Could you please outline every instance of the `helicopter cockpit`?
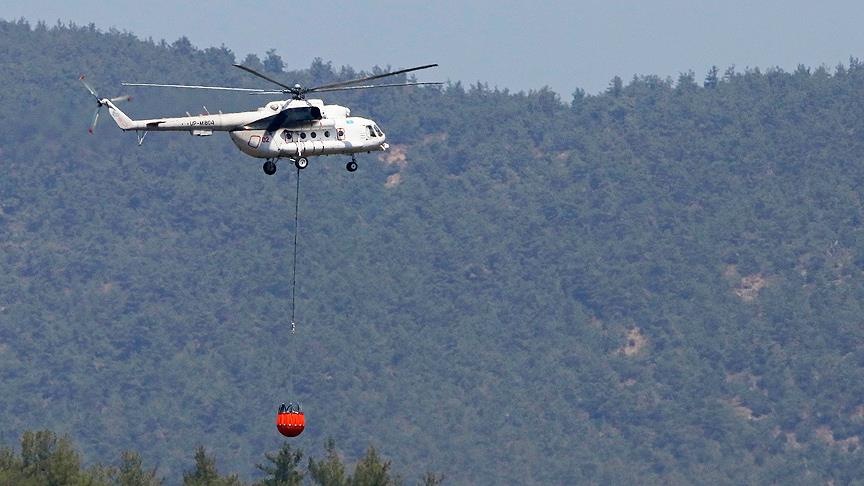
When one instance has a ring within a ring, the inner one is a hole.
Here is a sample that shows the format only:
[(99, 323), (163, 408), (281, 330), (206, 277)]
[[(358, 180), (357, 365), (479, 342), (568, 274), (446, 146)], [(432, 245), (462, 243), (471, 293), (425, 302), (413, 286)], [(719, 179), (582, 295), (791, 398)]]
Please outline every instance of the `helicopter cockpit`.
[(369, 136), (372, 138), (384, 137), (384, 134), (377, 125), (373, 123), (369, 125), (366, 125), (367, 130), (368, 128)]

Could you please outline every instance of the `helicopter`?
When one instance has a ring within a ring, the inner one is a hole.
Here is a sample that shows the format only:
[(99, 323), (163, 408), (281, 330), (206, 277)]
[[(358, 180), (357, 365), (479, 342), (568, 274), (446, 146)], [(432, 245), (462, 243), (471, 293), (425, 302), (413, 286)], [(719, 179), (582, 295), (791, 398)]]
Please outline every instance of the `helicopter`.
[(298, 170), (307, 168), (309, 156), (338, 155), (350, 155), (351, 159), (345, 166), (350, 173), (357, 170), (356, 154), (387, 150), (386, 135), (374, 121), (367, 118), (352, 116), (349, 108), (333, 104), (325, 104), (321, 99), (307, 99), (307, 94), (315, 93), (376, 88), (444, 84), (439, 82), (409, 82), (378, 84), (360, 84), (383, 78), (435, 67), (439, 64), (429, 64), (350, 80), (310, 87), (284, 84), (244, 65), (232, 64), (236, 67), (279, 86), (281, 89), (267, 89), (146, 83), (120, 83), (124, 86), (179, 88), (243, 92), (254, 95), (268, 95), (279, 94), (290, 95), (291, 99), (271, 101), (253, 111), (212, 114), (206, 111), (198, 116), (172, 117), (134, 120), (118, 108), (115, 103), (132, 97), (101, 98), (82, 74), (79, 79), (98, 103), (89, 132), (93, 133), (102, 108), (107, 107), (110, 116), (123, 131), (136, 131), (139, 147), (149, 131), (174, 131), (187, 132), (195, 136), (209, 136), (218, 131), (227, 131), (233, 143), (246, 155), (265, 160), (263, 170), (268, 176), (276, 173), (279, 159), (286, 158), (292, 161)]

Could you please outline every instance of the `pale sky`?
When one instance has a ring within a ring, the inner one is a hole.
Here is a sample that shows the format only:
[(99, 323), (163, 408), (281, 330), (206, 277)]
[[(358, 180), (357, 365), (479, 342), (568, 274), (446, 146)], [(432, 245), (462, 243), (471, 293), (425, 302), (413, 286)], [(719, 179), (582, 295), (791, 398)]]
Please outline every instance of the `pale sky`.
[(417, 74), (420, 81), (462, 81), (465, 85), (480, 81), (513, 91), (550, 87), (568, 101), (577, 87), (594, 94), (604, 89), (615, 74), (627, 80), (637, 73), (676, 77), (682, 72), (693, 69), (700, 80), (713, 63), (723, 69), (733, 64), (740, 70), (749, 67), (794, 69), (798, 64), (834, 66), (852, 56), (864, 58), (864, 2), (848, 0), (814, 2), (810, 0), (726, 0), (584, 1), (546, 0), (516, 2), (511, 0), (437, 1), (263, 1), (256, 2), (153, 0), (149, 1), (37, 0), (9, 2), (0, 11), (0, 18), (11, 20), (23, 17), (30, 21), (93, 23), (102, 30), (112, 27), (141, 36), (172, 42), (184, 34), (199, 48), (224, 45), (234, 52), (239, 62), (249, 53), (263, 54), (274, 47), (289, 69), (307, 68), (315, 57), (367, 71), (376, 65), (400, 68), (436, 62), (442, 66)]

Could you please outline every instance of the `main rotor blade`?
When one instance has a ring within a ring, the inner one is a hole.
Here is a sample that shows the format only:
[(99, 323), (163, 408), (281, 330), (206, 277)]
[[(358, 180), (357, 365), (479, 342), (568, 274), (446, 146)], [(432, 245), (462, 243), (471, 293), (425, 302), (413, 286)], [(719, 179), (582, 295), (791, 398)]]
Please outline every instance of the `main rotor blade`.
[(359, 78), (352, 80), (322, 85), (310, 88), (306, 91), (320, 91), (323, 89), (327, 89), (340, 87), (382, 78), (406, 73), (430, 68), (439, 66), (436, 63), (390, 72), (382, 74)]
[(133, 97), (129, 95), (124, 95), (126, 96), (121, 96), (115, 97), (110, 99), (111, 102), (127, 101), (131, 101)]
[(145, 83), (129, 83), (123, 82), (122, 85), (125, 86), (157, 87), (185, 88), (190, 89), (197, 89), (220, 90), (230, 91), (251, 92), (263, 92), (268, 90), (245, 88), (228, 87), (210, 86), (184, 85), (165, 84)]
[(259, 92), (253, 92), (247, 94), (251, 95), (281, 95), (286, 94), (285, 90), (263, 90)]
[(442, 85), (445, 83), (439, 82), (413, 82), (411, 83), (400, 83), (384, 84), (372, 85), (350, 86), (342, 87), (320, 88), (314, 88), (309, 90), (309, 92), (324, 92), (362, 89), (392, 87), (410, 86), (429, 85)]
[(243, 70), (280, 86), (291, 91), (292, 87), (275, 80), (265, 75), (260, 73), (253, 69), (239, 64), (234, 64), (234, 66)]

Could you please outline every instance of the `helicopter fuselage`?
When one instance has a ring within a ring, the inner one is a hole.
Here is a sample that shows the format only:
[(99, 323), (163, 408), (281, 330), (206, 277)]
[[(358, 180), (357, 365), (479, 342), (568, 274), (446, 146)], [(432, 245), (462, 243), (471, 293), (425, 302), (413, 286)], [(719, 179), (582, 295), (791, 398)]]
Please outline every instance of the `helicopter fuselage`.
[(251, 130), (246, 129), (229, 131), (232, 141), (242, 152), (250, 156), (260, 158), (290, 158), (340, 154), (347, 155), (364, 152), (387, 150), (386, 137), (373, 121), (365, 118), (348, 116), (293, 124), (283, 128)]
[(387, 149), (386, 137), (374, 121), (366, 118), (351, 116), (348, 108), (337, 105), (326, 105), (320, 100), (305, 100), (273, 101), (255, 111), (231, 113), (203, 114), (196, 116), (174, 117), (140, 120), (132, 120), (108, 100), (104, 100), (112, 117), (124, 131), (148, 132), (153, 131), (184, 131), (197, 136), (209, 136), (215, 131), (228, 131), (232, 141), (244, 154), (258, 158), (271, 159), (343, 154), (348, 155), (365, 152), (382, 151)]

